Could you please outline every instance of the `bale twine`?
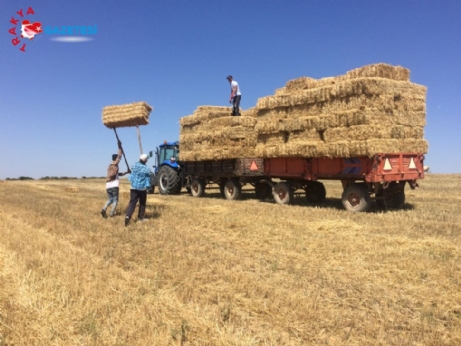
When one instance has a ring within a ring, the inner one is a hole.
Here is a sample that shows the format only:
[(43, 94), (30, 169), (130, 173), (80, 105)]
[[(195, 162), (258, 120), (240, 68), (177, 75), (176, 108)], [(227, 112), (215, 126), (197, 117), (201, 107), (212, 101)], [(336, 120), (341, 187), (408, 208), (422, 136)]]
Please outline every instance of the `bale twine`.
[(103, 108), (102, 119), (103, 124), (108, 128), (125, 127), (143, 125), (149, 124), (148, 118), (153, 108), (145, 102), (137, 102), (128, 104), (108, 106)]

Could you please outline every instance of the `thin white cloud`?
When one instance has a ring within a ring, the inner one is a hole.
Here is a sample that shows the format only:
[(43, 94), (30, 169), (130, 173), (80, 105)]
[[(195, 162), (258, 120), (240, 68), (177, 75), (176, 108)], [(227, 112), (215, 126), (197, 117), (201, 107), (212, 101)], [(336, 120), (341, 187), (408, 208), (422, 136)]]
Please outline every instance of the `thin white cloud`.
[(59, 42), (73, 43), (80, 42), (85, 42), (93, 40), (94, 39), (90, 37), (76, 36), (63, 36), (59, 37), (55, 37), (51, 38), (51, 40)]

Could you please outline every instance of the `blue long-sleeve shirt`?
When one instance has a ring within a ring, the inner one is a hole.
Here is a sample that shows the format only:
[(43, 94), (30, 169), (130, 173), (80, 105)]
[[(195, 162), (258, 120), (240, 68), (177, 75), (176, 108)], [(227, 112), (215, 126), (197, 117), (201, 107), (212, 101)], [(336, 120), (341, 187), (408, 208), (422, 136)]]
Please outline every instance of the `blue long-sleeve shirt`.
[(138, 161), (131, 168), (131, 173), (129, 179), (131, 183), (131, 188), (137, 190), (145, 190), (151, 188), (150, 178), (151, 172), (149, 168), (144, 164)]

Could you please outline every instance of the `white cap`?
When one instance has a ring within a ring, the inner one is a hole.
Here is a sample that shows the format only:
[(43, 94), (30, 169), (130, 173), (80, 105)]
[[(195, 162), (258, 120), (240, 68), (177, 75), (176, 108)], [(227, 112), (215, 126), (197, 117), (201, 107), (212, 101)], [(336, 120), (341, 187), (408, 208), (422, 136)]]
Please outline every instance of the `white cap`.
[(140, 156), (140, 160), (144, 162), (145, 162), (149, 159), (148, 158), (147, 154), (143, 154)]

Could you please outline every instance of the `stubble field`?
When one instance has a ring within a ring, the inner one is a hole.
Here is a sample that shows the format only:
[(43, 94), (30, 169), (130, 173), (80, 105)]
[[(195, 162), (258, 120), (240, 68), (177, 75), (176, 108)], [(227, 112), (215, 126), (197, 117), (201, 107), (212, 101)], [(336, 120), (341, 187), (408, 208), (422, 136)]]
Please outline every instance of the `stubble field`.
[[(299, 196), (294, 206), (282, 206), (270, 201), (260, 202), (247, 192), (243, 201), (227, 201), (220, 198), (218, 190), (210, 190), (206, 197), (148, 195), (147, 222), (123, 227), (123, 214), (104, 220), (99, 213), (106, 199), (104, 180), (34, 181), (9, 181), (0, 183), (0, 345), (443, 345), (461, 345), (461, 175), (434, 175), (428, 174), (417, 190), (406, 189), (407, 203), (402, 211), (381, 211), (373, 207), (370, 212), (357, 214), (346, 212), (340, 203), (341, 183), (326, 181), (327, 201), (316, 207), (309, 205)], [(126, 208), (129, 188), (125, 180), (122, 185), (119, 213)]]

